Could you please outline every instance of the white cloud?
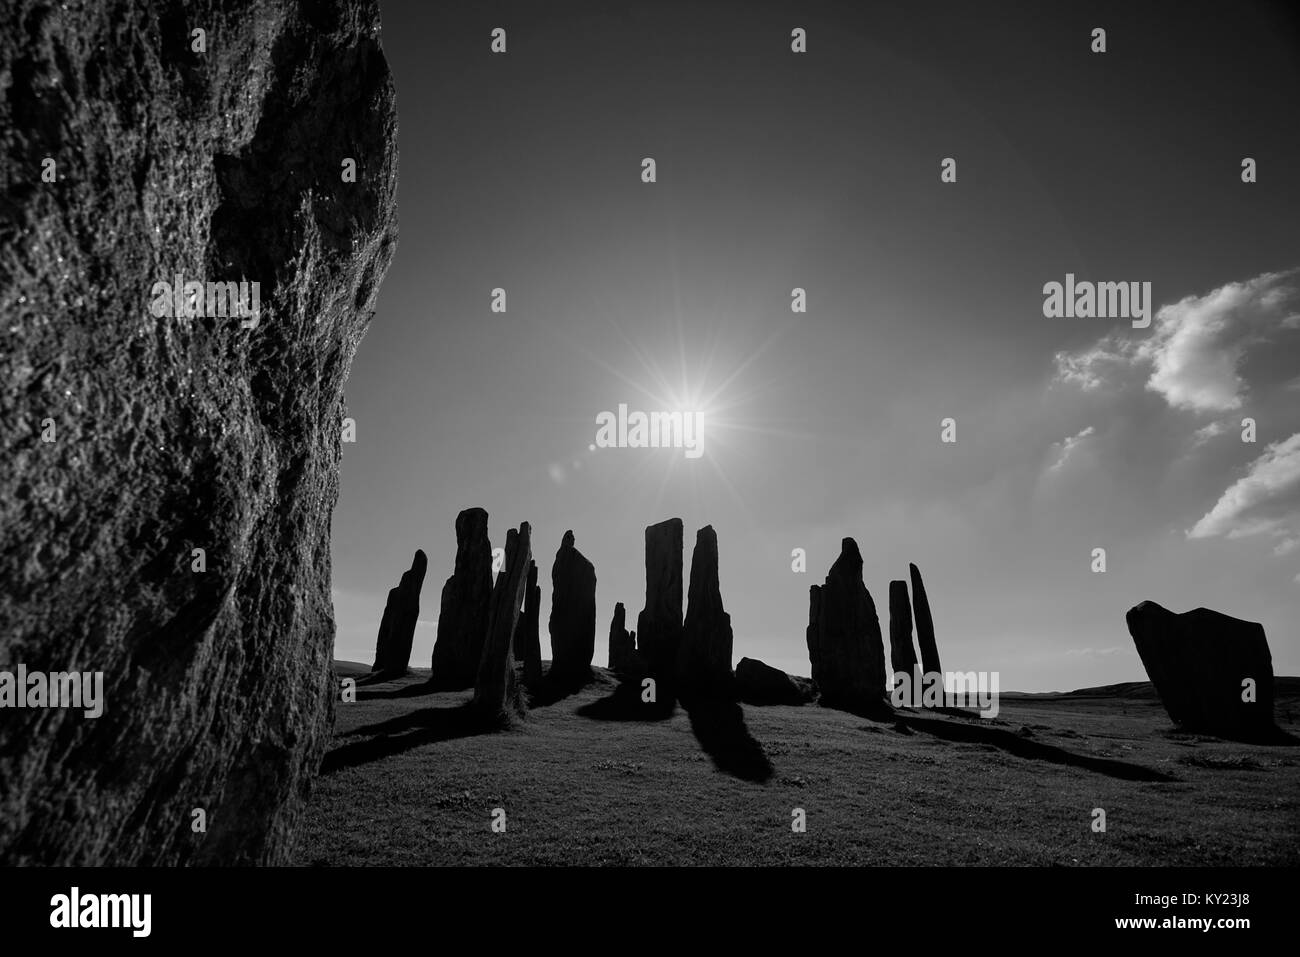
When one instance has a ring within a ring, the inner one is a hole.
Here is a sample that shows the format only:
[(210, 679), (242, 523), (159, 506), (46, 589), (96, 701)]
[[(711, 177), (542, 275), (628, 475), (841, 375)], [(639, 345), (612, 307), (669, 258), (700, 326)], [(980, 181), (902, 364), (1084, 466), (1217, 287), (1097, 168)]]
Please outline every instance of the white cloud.
[(1193, 436), (1194, 446), (1199, 447), (1215, 437), (1226, 432), (1228, 428), (1227, 424), (1221, 421), (1213, 421), (1195, 431)]
[(1053, 448), (1059, 451), (1053, 464), (1048, 467), (1048, 472), (1058, 472), (1064, 465), (1077, 445), (1085, 439), (1094, 434), (1096, 429), (1092, 426), (1088, 426), (1075, 435), (1068, 437), (1061, 442), (1054, 444)]
[(1280, 330), (1289, 329), (1300, 294), (1297, 290), (1300, 269), (1264, 274), (1244, 282), (1229, 283), (1203, 296), (1189, 296), (1158, 309), (1149, 335), (1141, 339), (1114, 332), (1081, 352), (1056, 354), (1056, 379), (1091, 391), (1139, 371), (1146, 376), (1146, 388), (1162, 396), (1169, 407), (1203, 413), (1227, 412), (1241, 408), (1249, 389), (1239, 370), (1248, 351), (1269, 342)]
[(1228, 487), (1211, 510), (1201, 518), (1187, 534), (1189, 538), (1238, 537), (1269, 534), (1285, 539), (1274, 551), (1283, 556), (1296, 547), (1293, 539), (1300, 537), (1300, 432), (1285, 440), (1269, 445), (1249, 467), (1247, 474)]

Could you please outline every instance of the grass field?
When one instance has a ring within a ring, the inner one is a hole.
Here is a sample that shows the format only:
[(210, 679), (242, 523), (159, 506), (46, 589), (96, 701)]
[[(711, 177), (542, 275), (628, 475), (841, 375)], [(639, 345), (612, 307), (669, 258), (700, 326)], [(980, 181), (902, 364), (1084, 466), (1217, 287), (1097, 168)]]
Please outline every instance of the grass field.
[[(652, 722), (596, 720), (577, 710), (611, 694), (615, 681), (599, 668), (598, 681), (581, 692), (530, 712), (514, 731), (471, 735), (458, 707), (471, 693), (402, 696), (427, 674), (360, 689), (361, 700), (338, 706), (335, 746), (300, 825), (294, 863), (304, 865), (808, 865), (974, 864), (979, 865), (1292, 865), (1300, 863), (1300, 747), (1246, 745), (1176, 732), (1147, 684), (1119, 685), (1070, 695), (1002, 695), (1000, 715), (990, 721), (904, 713), (902, 722), (876, 722), (820, 707), (743, 707), (743, 727), (677, 711), (668, 719)], [(1297, 679), (1279, 679), (1277, 715), (1286, 731), (1300, 733)], [(982, 734), (990, 729), (998, 742), (949, 740), (944, 734)], [(492, 831), (493, 808), (505, 809), (505, 833)], [(806, 813), (806, 833), (792, 831), (792, 811)], [(339, 676), (363, 674), (369, 669), (339, 661)], [(1105, 809), (1106, 831), (1093, 832), (1094, 808)], [(1057, 763), (1062, 754), (1089, 766)]]

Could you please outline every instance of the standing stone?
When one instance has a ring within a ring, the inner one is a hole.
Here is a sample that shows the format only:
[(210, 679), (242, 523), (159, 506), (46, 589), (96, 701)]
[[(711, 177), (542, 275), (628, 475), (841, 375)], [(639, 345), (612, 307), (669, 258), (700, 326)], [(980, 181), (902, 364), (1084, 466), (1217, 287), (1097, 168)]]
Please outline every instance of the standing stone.
[(636, 650), (635, 633), (627, 631), (625, 627), (625, 608), (622, 602), (616, 603), (609, 633), (609, 668), (617, 674), (628, 676), (643, 673), (644, 667)]
[(706, 694), (716, 696), (734, 696), (734, 677), (732, 671), (733, 634), (729, 615), (724, 609), (720, 593), (717, 536), (711, 525), (698, 530), (692, 561), (687, 609), (677, 663), (677, 679), (680, 689), (687, 694)]
[(824, 706), (856, 712), (877, 711), (882, 707), (886, 681), (883, 643), (876, 608), (862, 577), (863, 562), (856, 541), (847, 537), (842, 540), (842, 552), (830, 569), (823, 585), (810, 587), (810, 617), (806, 636), (812, 668), (812, 678), (820, 690), (820, 701)]
[[(80, 708), (0, 707), (0, 867), (270, 866), (288, 862), (314, 777), (331, 742), (340, 683), (332, 668), (336, 631), (331, 592), (331, 513), (338, 498), (345, 383), (397, 244), (397, 113), (375, 0), (342, 0), (326, 5), (264, 0), (66, 5), (40, 0), (5, 0), (0, 12), (0, 456), (0, 670), (102, 673), (104, 714), (89, 720)], [(151, 315), (152, 287), (192, 281), (260, 286), (259, 313), (253, 316), (186, 320)], [(339, 181), (344, 152), (365, 175), (356, 185)], [(207, 808), (207, 832), (197, 836), (188, 825), (195, 807)], [(207, 28), (206, 53), (191, 52), (190, 29)], [(45, 156), (57, 161), (57, 183), (41, 182)], [(58, 429), (41, 441), (47, 417)]]
[(661, 703), (670, 700), (666, 690), (671, 691), (682, 630), (682, 599), (683, 522), (675, 518), (647, 527), (645, 534), (646, 592), (645, 607), (637, 619), (638, 645), (644, 664), (659, 686), (658, 693)]
[(419, 613), (419, 598), (427, 567), (427, 558), (423, 550), (417, 550), (410, 569), (402, 574), (399, 584), (389, 592), (381, 621), (372, 673), (396, 676), (405, 675), (408, 671), (414, 635)]
[(917, 639), (920, 649), (922, 671), (926, 674), (942, 673), (936, 642), (932, 615), (927, 593), (918, 567), (914, 564), (909, 563), (909, 570), (912, 586), (912, 595)]
[[(1178, 615), (1151, 601), (1144, 601), (1127, 612), (1126, 622), (1142, 662), (1171, 719), (1184, 730), (1243, 740), (1266, 739), (1278, 733), (1273, 719), (1274, 679), (1271, 655), (1263, 627), (1259, 623), (1240, 620), (1203, 607)], [(1253, 701), (1247, 700), (1247, 684), (1253, 687)]]
[(477, 672), (472, 708), (481, 724), (491, 727), (508, 727), (514, 715), (523, 711), (525, 706), (515, 674), (513, 650), (514, 634), (520, 615), (527, 585), (527, 571), (531, 561), (530, 526), (525, 521), (517, 531), (511, 530), (507, 534), (505, 567), (498, 576), (491, 594), (488, 627)]
[(460, 690), (474, 685), (487, 631), (492, 584), (492, 554), (488, 534), (488, 514), (483, 508), (470, 508), (461, 512), (456, 519), (457, 549), (453, 574), (445, 583), (443, 588), (429, 685), (438, 690)]
[(566, 531), (552, 567), (552, 598), (549, 628), (552, 649), (551, 682), (557, 687), (579, 687), (590, 681), (595, 645), (596, 619), (596, 577), (593, 564), (575, 548), (573, 531)]
[(538, 689), (543, 677), (541, 665), (539, 627), (540, 598), (541, 590), (537, 582), (538, 572), (535, 561), (529, 561), (524, 609), (515, 633), (514, 646), (514, 654), (517, 660), (523, 662), (523, 682), (531, 689)]
[(890, 635), (890, 658), (893, 675), (905, 675), (914, 694), (919, 694), (921, 677), (913, 639), (913, 626), (911, 606), (906, 581), (896, 580), (890, 582), (889, 595)]

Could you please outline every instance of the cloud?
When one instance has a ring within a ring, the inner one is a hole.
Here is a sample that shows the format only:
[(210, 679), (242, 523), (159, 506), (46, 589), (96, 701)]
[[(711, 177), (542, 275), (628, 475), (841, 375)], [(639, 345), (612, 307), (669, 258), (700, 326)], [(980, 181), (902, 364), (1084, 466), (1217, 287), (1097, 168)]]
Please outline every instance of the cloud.
[(1065, 439), (1061, 442), (1053, 444), (1053, 448), (1059, 451), (1053, 464), (1048, 467), (1048, 472), (1057, 472), (1063, 467), (1073, 451), (1079, 443), (1095, 433), (1095, 427), (1088, 426), (1076, 434)]
[(1195, 431), (1193, 435), (1194, 446), (1198, 447), (1203, 445), (1211, 439), (1227, 431), (1228, 425), (1221, 421), (1213, 421)]
[(1203, 296), (1189, 296), (1158, 309), (1149, 335), (1138, 339), (1127, 333), (1111, 333), (1083, 351), (1056, 354), (1056, 380), (1091, 391), (1137, 375), (1145, 376), (1145, 388), (1160, 395), (1171, 408), (1203, 413), (1222, 413), (1242, 408), (1249, 390), (1240, 370), (1248, 353), (1273, 341), (1284, 330), (1295, 329), (1300, 321), (1300, 268), (1282, 272), (1266, 273), (1247, 281), (1228, 283)]
[(1262, 454), (1249, 466), (1247, 474), (1227, 488), (1213, 507), (1187, 532), (1188, 538), (1199, 539), (1218, 537), (1239, 538), (1265, 534), (1283, 538), (1274, 550), (1280, 557), (1294, 551), (1300, 538), (1300, 432), (1287, 439), (1267, 446)]

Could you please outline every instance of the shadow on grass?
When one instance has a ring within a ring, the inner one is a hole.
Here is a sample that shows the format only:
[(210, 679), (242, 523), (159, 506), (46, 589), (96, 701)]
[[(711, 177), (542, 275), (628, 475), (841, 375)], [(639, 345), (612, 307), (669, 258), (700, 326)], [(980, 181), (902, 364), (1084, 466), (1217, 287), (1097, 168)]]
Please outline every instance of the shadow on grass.
[(358, 689), (356, 697), (358, 701), (393, 699), (401, 699), (426, 696), (430, 694), (451, 691), (465, 691), (472, 690), (472, 685), (459, 689), (441, 687), (433, 685), (432, 682), (426, 681), (405, 685), (399, 688), (383, 691), (362, 691), (362, 684), (358, 681)]
[(575, 711), (579, 715), (593, 720), (610, 721), (659, 721), (669, 719), (675, 711), (675, 699), (670, 696), (654, 702), (643, 702), (640, 680), (623, 679), (611, 694), (581, 707)]
[(389, 757), (426, 744), (490, 733), (493, 729), (484, 726), (480, 718), (468, 704), (449, 708), (424, 709), (348, 732), (347, 736), (375, 735), (367, 740), (350, 742), (328, 752), (322, 762), (320, 773), (324, 776), (346, 768), (358, 766)]
[(580, 674), (565, 677), (556, 675), (553, 671), (548, 671), (536, 686), (527, 688), (530, 709), (547, 707), (575, 694), (597, 681), (596, 676), (589, 671), (585, 676)]
[(1178, 781), (1176, 777), (1150, 768), (1117, 760), (1092, 757), (1071, 752), (1058, 747), (1027, 739), (1009, 730), (905, 715), (894, 714), (896, 725), (933, 735), (946, 740), (990, 745), (1019, 757), (1076, 767), (1124, 780), (1146, 782), (1167, 782)]
[(734, 700), (700, 697), (682, 703), (690, 719), (692, 730), (701, 747), (710, 757), (718, 769), (747, 781), (762, 783), (770, 779), (775, 771), (761, 744), (748, 732), (741, 705)]

